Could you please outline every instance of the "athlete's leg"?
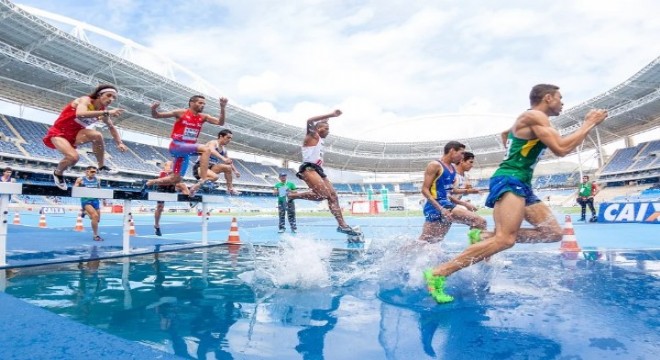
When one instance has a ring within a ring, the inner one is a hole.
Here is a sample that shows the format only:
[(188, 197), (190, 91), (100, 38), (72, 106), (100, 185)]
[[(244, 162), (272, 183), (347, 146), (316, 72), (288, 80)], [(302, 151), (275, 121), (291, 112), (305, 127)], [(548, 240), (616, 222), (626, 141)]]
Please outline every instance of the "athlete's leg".
[(495, 204), (494, 211), (495, 235), (487, 240), (479, 242), (470, 246), (458, 256), (453, 259), (434, 268), (431, 273), (435, 276), (448, 276), (461, 269), (469, 266), (495, 254), (511, 247), (515, 244), (518, 231), (525, 215), (525, 199), (507, 191)]
[(158, 201), (154, 212), (154, 227), (157, 229), (161, 228), (160, 227), (160, 222), (161, 216), (164, 210), (164, 202), (160, 201)]
[(419, 241), (425, 241), (429, 243), (436, 243), (443, 240), (449, 230), (451, 226), (451, 222), (442, 221), (441, 219), (436, 221), (425, 221), (423, 225), (422, 232), (419, 237)]
[(519, 230), (516, 242), (525, 243), (548, 243), (561, 241), (563, 235), (563, 231), (552, 212), (549, 206), (542, 202), (539, 202), (525, 207), (525, 220), (534, 226), (534, 229), (521, 229)]
[(182, 182), (182, 176), (177, 173), (172, 173), (168, 175), (168, 176), (156, 179), (151, 179), (146, 182), (146, 186), (151, 186), (155, 185), (162, 186), (175, 185)]
[(199, 173), (200, 177), (200, 184), (206, 181), (207, 173), (209, 169), (209, 165), (210, 149), (207, 145), (203, 144), (197, 144), (197, 152), (199, 155), (200, 169)]
[[(227, 189), (230, 193), (234, 193), (235, 191), (233, 185), (233, 169), (231, 165), (225, 164), (217, 164), (212, 167), (212, 171), (216, 174), (218, 174), (223, 173), (225, 178)], [(216, 179), (217, 181), (217, 177), (216, 175)]]
[(461, 206), (456, 206), (451, 210), (452, 222), (455, 222), (467, 225), (471, 228), (475, 228), (485, 230), (487, 226), (486, 220), (480, 216), (473, 212), (468, 210)]
[[(207, 179), (213, 182), (215, 182), (220, 179), (219, 178), (218, 173), (219, 175), (220, 171), (216, 171), (216, 166), (219, 166), (217, 165), (213, 165), (210, 170), (212, 171), (207, 171), (206, 178), (207, 176)], [(197, 169), (200, 179), (202, 178), (200, 168)]]
[(302, 199), (307, 200), (318, 201), (325, 200), (329, 196), (326, 187), (326, 185), (322, 178), (314, 169), (308, 168), (302, 174), (302, 180), (307, 184), (310, 189), (309, 191), (292, 193), (288, 194), (288, 199)]
[(77, 163), (79, 159), (79, 155), (76, 150), (70, 142), (66, 139), (62, 137), (52, 137), (51, 141), (55, 148), (64, 155), (64, 158), (59, 162), (55, 172), (58, 175), (62, 175), (65, 170)]
[(94, 237), (95, 236), (99, 236), (98, 230), (98, 226), (100, 221), (100, 216), (99, 212), (90, 204), (88, 202), (85, 206), (85, 210), (90, 219)]
[(189, 195), (190, 194), (189, 189), (186, 185), (186, 184), (182, 182), (178, 182), (175, 186), (175, 189), (185, 195)]
[(100, 168), (104, 166), (104, 153), (105, 153), (103, 137), (101, 133), (98, 131), (90, 129), (82, 129), (77, 133), (75, 143), (76, 146), (84, 144), (92, 141), (92, 149), (98, 163), (98, 167)]

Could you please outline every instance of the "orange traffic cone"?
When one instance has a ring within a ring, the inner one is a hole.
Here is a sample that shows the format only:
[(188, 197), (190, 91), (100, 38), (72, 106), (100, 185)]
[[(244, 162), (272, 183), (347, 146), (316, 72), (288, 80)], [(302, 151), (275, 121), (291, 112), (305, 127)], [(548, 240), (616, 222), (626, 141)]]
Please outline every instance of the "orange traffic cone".
[(236, 218), (234, 216), (231, 223), (231, 225), (227, 242), (231, 244), (240, 244), (240, 237)]
[(83, 228), (82, 213), (79, 213), (78, 215), (74, 229), (74, 231), (79, 231), (77, 232), (83, 231), (84, 227)]
[(39, 224), (38, 226), (41, 228), (45, 228), (47, 227), (45, 214), (42, 213), (40, 217)]
[(129, 236), (135, 236), (137, 235), (136, 232), (133, 219), (130, 219), (129, 222)]
[(13, 224), (16, 225), (20, 225), (20, 216), (18, 212), (15, 212), (15, 215), (13, 220)]
[(581, 251), (580, 247), (579, 247), (576, 239), (574, 230), (570, 215), (566, 215), (565, 220), (565, 225), (563, 231), (563, 236), (560, 247), (560, 251), (565, 252), (577, 252)]

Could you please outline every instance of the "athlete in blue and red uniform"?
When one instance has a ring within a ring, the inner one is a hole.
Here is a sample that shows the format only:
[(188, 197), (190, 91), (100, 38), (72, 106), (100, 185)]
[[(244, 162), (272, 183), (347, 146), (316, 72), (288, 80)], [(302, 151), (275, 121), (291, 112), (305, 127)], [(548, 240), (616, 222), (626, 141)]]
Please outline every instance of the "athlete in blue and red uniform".
[(199, 155), (200, 169), (199, 168), (200, 181), (189, 190), (192, 196), (207, 179), (208, 164), (211, 151), (207, 144), (198, 144), (197, 141), (204, 122), (209, 122), (216, 125), (225, 125), (225, 108), (228, 102), (226, 98), (219, 98), (220, 113), (218, 118), (204, 113), (205, 99), (201, 94), (190, 97), (188, 109), (179, 109), (166, 112), (157, 112), (160, 103), (156, 102), (151, 106), (152, 116), (158, 119), (176, 117), (171, 134), (170, 153), (174, 158), (172, 173), (165, 177), (146, 181), (142, 191), (153, 185), (174, 185), (181, 182), (189, 164), (190, 155)]

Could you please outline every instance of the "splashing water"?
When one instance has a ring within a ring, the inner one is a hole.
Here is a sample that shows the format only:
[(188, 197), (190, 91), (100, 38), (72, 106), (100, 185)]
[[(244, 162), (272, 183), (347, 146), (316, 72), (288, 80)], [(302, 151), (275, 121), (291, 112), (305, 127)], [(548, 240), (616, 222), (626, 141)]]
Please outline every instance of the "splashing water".
[(257, 260), (255, 267), (255, 281), (266, 281), (279, 288), (302, 288), (325, 287), (331, 285), (330, 268), (330, 260), (332, 252), (332, 246), (321, 241), (299, 236), (295, 237), (284, 236), (280, 242), (276, 251), (271, 252)]

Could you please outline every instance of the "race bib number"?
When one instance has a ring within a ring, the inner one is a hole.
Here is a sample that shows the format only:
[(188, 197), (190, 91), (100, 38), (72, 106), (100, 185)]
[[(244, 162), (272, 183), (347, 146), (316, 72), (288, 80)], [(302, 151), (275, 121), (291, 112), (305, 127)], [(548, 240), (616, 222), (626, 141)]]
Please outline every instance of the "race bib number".
[(196, 141), (198, 137), (199, 133), (199, 130), (197, 129), (189, 128), (185, 128), (183, 134), (183, 140), (192, 140)]
[(279, 195), (279, 197), (286, 197), (287, 195), (287, 187), (285, 186), (283, 186), (278, 189)]

